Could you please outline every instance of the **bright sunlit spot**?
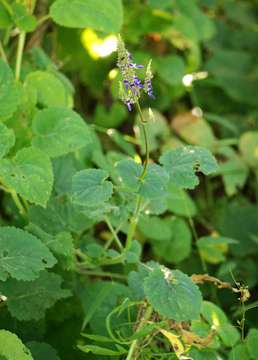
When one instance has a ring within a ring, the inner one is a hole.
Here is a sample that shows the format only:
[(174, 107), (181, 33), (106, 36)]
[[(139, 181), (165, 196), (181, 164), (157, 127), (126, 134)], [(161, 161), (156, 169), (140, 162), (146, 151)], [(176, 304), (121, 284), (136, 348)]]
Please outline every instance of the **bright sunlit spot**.
[(188, 87), (192, 86), (193, 81), (197, 80), (201, 80), (206, 78), (208, 77), (208, 73), (207, 71), (204, 71), (200, 72), (189, 74), (184, 75), (182, 79), (182, 82), (184, 86)]
[(108, 74), (109, 81), (110, 80), (114, 80), (118, 74), (118, 69), (112, 69)]
[(90, 29), (85, 29), (82, 33), (81, 37), (81, 41), (84, 47), (89, 53), (92, 58), (96, 60), (105, 57), (109, 55), (113, 52), (116, 51), (117, 45), (117, 37), (114, 35), (110, 35), (103, 38), (100, 38), (94, 30)]

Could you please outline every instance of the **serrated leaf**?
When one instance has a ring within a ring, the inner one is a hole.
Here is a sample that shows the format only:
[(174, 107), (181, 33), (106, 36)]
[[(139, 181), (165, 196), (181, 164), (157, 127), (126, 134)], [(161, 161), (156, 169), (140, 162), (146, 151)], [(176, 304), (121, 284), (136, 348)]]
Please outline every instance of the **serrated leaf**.
[(33, 280), (37, 278), (41, 270), (52, 267), (57, 262), (48, 249), (39, 239), (23, 230), (13, 227), (0, 227), (0, 280), (4, 281), (10, 276), (19, 280)]
[(147, 299), (156, 311), (162, 316), (168, 319), (172, 319), (178, 321), (186, 321), (196, 319), (200, 316), (202, 296), (198, 288), (189, 277), (178, 270), (170, 270), (164, 267), (159, 267), (154, 269), (144, 281), (144, 289)]
[(161, 156), (160, 161), (164, 166), (167, 171), (170, 175), (170, 181), (180, 188), (193, 189), (199, 184), (199, 180), (195, 172), (201, 172), (206, 175), (208, 175), (218, 170), (218, 166), (216, 160), (212, 155), (207, 149), (196, 146), (186, 146), (184, 147), (180, 147), (174, 150), (170, 150), (165, 153)]
[(15, 136), (13, 130), (8, 128), (2, 123), (0, 123), (0, 140), (1, 138), (0, 147), (0, 158), (4, 157), (14, 145), (15, 141)]
[(108, 201), (112, 194), (113, 186), (111, 182), (106, 180), (108, 178), (108, 174), (106, 171), (98, 169), (87, 169), (78, 172), (73, 176), (72, 181), (72, 192), (73, 202), (76, 204), (87, 207), (97, 207), (103, 205), (107, 201)]
[(123, 9), (121, 0), (105, 0), (104, 2), (101, 0), (56, 0), (50, 9), (50, 14), (55, 22), (62, 26), (76, 28), (82, 28), (89, 27), (99, 31), (110, 33), (111, 32), (119, 32), (121, 28), (123, 19)]
[(17, 85), (15, 84), (13, 75), (12, 71), (8, 65), (1, 59), (0, 60), (0, 120), (3, 120), (8, 118), (12, 116), (12, 115), (16, 110), (18, 106), (19, 102), (19, 91)]
[(49, 108), (37, 112), (33, 120), (32, 128), (34, 135), (32, 142), (34, 146), (39, 148), (51, 157), (57, 157), (78, 150), (91, 142), (91, 137), (89, 128), (82, 118), (77, 113), (72, 110), (63, 108)]
[(45, 206), (51, 194), (53, 182), (53, 177), (52, 166), (49, 157), (40, 150), (32, 147), (24, 148), (18, 151), (15, 157), (11, 159), (4, 159), (0, 161), (0, 177), (5, 186), (14, 190), (24, 198), (33, 203)]
[(49, 71), (36, 71), (28, 74), (25, 81), (26, 85), (34, 89), (37, 95), (37, 103), (42, 106), (47, 107), (69, 107), (70, 103), (70, 96), (61, 80), (53, 73)]
[(169, 183), (166, 201), (167, 205), (167, 209), (174, 213), (178, 215), (185, 216), (187, 217), (196, 215), (197, 211), (196, 205), (195, 204), (191, 197), (189, 196), (187, 192), (171, 183)]
[(53, 306), (59, 299), (69, 297), (71, 294), (70, 290), (64, 289), (61, 288), (62, 278), (56, 274), (43, 271), (36, 280), (28, 282), (13, 280), (15, 279), (10, 279), (3, 283), (0, 283), (0, 293), (7, 297), (6, 302), (11, 315), (21, 321), (38, 320), (44, 317), (46, 310)]
[(60, 360), (56, 350), (50, 345), (46, 343), (34, 341), (33, 341), (26, 343), (26, 345), (29, 349), (30, 350), (33, 357), (33, 360)]
[(0, 357), (4, 360), (36, 360), (34, 359), (33, 359), (30, 352), (16, 335), (6, 330), (0, 330)]
[(134, 161), (130, 159), (125, 159), (120, 161), (116, 164), (116, 168), (120, 177), (119, 179), (128, 190), (134, 191), (138, 191), (139, 187), (140, 187), (139, 178), (141, 174), (142, 170), (142, 166)]

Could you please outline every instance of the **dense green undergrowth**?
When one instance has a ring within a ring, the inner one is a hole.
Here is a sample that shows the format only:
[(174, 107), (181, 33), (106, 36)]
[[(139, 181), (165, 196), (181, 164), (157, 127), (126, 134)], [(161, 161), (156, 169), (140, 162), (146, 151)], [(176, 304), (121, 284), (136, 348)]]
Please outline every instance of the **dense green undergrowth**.
[[(217, 360), (257, 360), (258, 322), (258, 272), (257, 268), (258, 250), (258, 131), (257, 2), (236, 0), (53, 0), (0, 0), (0, 207), (0, 360), (168, 359)], [(115, 47), (121, 33), (118, 61)]]

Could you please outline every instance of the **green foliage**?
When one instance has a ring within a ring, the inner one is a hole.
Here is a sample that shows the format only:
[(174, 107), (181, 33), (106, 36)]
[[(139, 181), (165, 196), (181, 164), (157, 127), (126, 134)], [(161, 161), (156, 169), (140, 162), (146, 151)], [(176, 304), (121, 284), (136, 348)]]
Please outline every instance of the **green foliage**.
[(33, 360), (33, 359), (29, 351), (18, 337), (14, 334), (6, 330), (0, 330), (0, 355), (3, 359), (12, 360), (20, 359), (21, 360)]

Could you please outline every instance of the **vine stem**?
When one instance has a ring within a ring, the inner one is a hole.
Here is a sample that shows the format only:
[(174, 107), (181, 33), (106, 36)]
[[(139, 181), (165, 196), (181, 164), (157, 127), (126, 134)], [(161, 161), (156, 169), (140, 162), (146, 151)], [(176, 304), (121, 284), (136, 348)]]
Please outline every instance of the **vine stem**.
[(126, 276), (122, 274), (115, 273), (103, 271), (88, 270), (80, 269), (77, 271), (85, 275), (100, 277), (105, 277), (117, 279), (124, 280), (124, 282), (127, 278)]
[[(149, 161), (149, 148), (148, 135), (146, 127), (147, 122), (144, 118), (138, 99), (135, 103), (139, 113), (141, 121), (141, 128), (143, 133), (145, 146), (145, 157), (144, 166), (141, 174), (139, 178), (141, 182), (142, 181), (143, 181), (146, 175)], [(133, 237), (134, 236), (138, 220), (141, 208), (141, 204), (142, 198), (139, 194), (137, 197), (135, 210), (130, 220), (130, 223), (126, 241), (126, 249), (130, 248), (132, 243)]]
[(0, 54), (4, 61), (4, 62), (8, 63), (7, 55), (6, 54), (3, 46), (1, 40), (0, 41)]
[[(151, 306), (148, 306), (145, 312), (143, 317), (140, 322), (140, 323), (137, 328), (136, 331), (139, 331), (146, 321), (150, 319), (153, 310)], [(131, 360), (135, 359), (133, 357), (137, 348), (138, 344), (138, 339), (135, 339), (131, 344), (127, 355), (126, 360)]]
[(115, 230), (112, 225), (107, 215), (105, 215), (104, 219), (109, 229), (113, 236), (113, 238), (115, 241), (120, 250), (123, 250), (123, 246), (120, 241)]
[(15, 76), (16, 80), (18, 81), (20, 77), (21, 68), (23, 53), (25, 42), (26, 34), (23, 30), (19, 35), (18, 42), (17, 52), (16, 59)]

